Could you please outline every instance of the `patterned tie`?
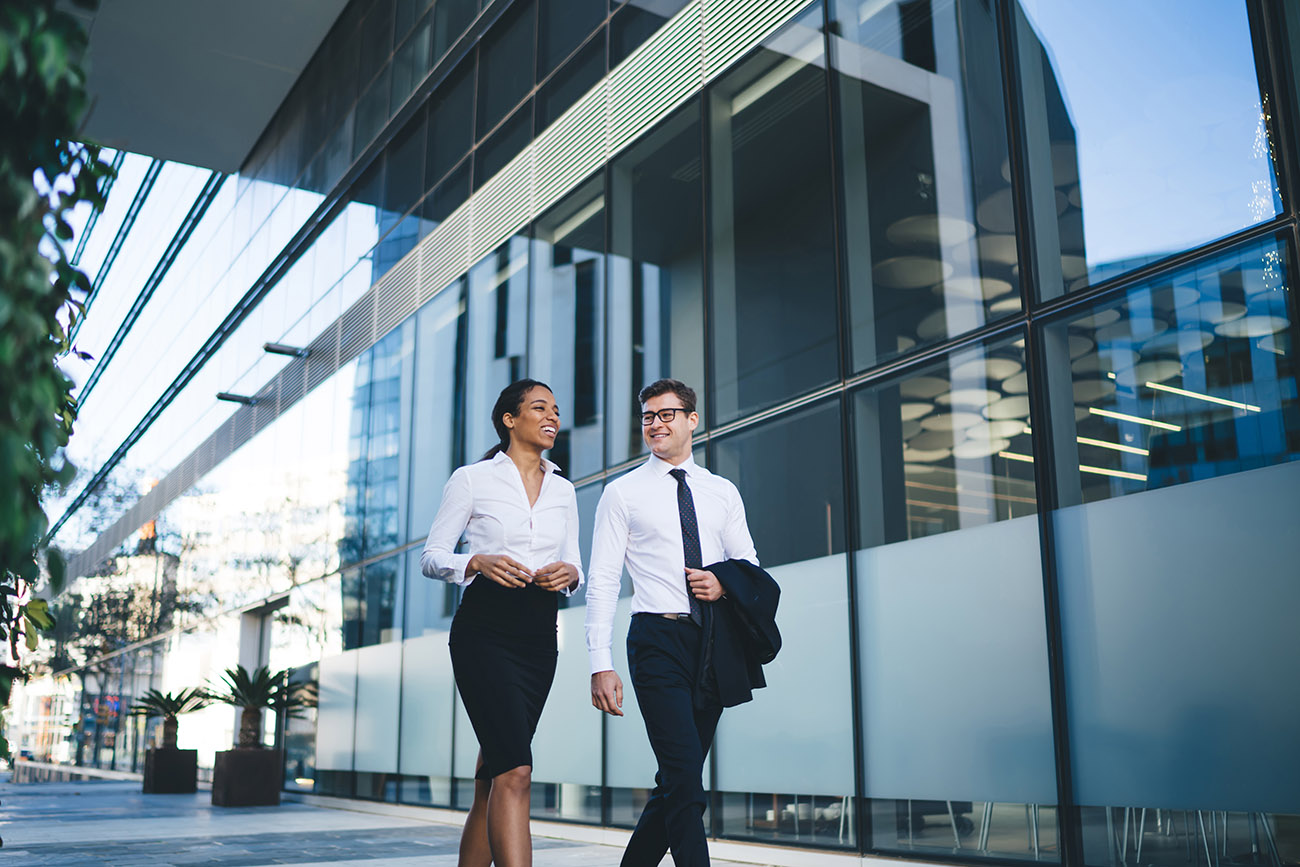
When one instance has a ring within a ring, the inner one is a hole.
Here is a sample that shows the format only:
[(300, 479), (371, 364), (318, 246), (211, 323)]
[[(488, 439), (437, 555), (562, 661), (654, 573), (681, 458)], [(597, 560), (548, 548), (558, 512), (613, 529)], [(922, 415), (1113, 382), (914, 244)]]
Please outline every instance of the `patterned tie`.
[[(702, 557), (697, 518), (692, 495), (689, 487), (686, 482), (686, 471), (679, 468), (670, 470), (670, 474), (675, 478), (678, 484), (677, 492), (680, 522), (682, 533), (685, 567), (702, 570)], [(689, 617), (697, 625), (702, 625), (702, 613), (698, 599), (693, 595), (688, 581), (686, 590), (689, 602)]]

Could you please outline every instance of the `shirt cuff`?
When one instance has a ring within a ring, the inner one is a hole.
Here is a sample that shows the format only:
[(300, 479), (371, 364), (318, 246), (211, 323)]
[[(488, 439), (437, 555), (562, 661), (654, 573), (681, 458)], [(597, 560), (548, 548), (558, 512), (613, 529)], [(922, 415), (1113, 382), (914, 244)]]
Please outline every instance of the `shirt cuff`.
[(451, 554), (446, 557), (447, 565), (436, 568), (437, 578), (452, 584), (465, 584), (472, 580), (472, 575), (467, 577), (465, 573), (473, 554)]
[(608, 647), (603, 649), (594, 649), (589, 651), (591, 667), (591, 672), (593, 675), (599, 672), (614, 670), (611, 650)]

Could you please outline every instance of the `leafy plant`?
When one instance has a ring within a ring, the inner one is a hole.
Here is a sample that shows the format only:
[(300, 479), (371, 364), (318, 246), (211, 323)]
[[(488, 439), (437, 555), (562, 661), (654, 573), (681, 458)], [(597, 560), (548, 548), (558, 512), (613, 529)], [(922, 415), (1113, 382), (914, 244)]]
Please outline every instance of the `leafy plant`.
[(133, 704), (130, 713), (135, 716), (151, 717), (160, 716), (163, 720), (163, 730), (162, 749), (176, 749), (178, 722), (178, 715), (203, 709), (211, 704), (212, 700), (207, 691), (199, 688), (187, 688), (174, 693), (150, 689)]
[[(51, 591), (57, 593), (64, 581), (65, 563), (57, 551), (42, 554), (48, 522), (41, 505), (41, 495), (50, 485), (67, 485), (76, 470), (62, 456), (78, 411), (70, 380), (55, 366), (55, 358), (74, 351), (68, 334), (85, 309), (80, 300), (90, 291), (90, 280), (71, 263), (64, 245), (74, 237), (69, 218), (71, 210), (84, 201), (97, 210), (105, 204), (99, 183), (112, 172), (97, 148), (71, 142), (89, 104), (82, 61), (87, 43), (85, 31), (72, 16), (56, 8), (56, 0), (0, 3), (0, 146), (0, 378), (5, 392), (0, 402), (0, 644), (8, 644), (10, 663), (0, 668), (0, 695), (6, 698), (13, 681), (21, 675), (21, 654), (36, 649), (38, 633), (55, 625), (45, 600), (34, 596), (44, 558)], [(9, 755), (8, 741), (0, 737), (0, 755)]]
[(289, 668), (273, 672), (266, 666), (258, 667), (251, 675), (243, 665), (237, 665), (224, 671), (220, 680), (207, 694), (214, 701), (242, 708), (238, 744), (242, 748), (262, 748), (262, 711), (269, 709), (291, 716), (300, 716), (308, 708), (316, 705), (316, 692), (314, 684), (289, 682)]

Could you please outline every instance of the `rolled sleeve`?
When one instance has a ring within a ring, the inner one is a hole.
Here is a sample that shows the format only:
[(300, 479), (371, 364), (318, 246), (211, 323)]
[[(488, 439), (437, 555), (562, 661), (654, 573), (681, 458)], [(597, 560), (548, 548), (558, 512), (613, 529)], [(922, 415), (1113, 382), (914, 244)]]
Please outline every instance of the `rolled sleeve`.
[(743, 500), (734, 485), (729, 485), (729, 505), (727, 518), (723, 534), (724, 558), (729, 559), (745, 560), (757, 566), (759, 562), (754, 542), (748, 527)]
[(585, 578), (581, 563), (581, 553), (579, 541), (579, 514), (575, 492), (571, 488), (567, 516), (566, 536), (563, 554), (563, 561), (575, 566), (578, 573), (578, 581), (576, 585), (564, 588), (563, 593), (567, 596), (573, 596), (583, 585)]
[(587, 607), (585, 625), (591, 673), (613, 670), (612, 645), (612, 631), (628, 538), (628, 524), (626, 508), (616, 488), (611, 486), (604, 491), (598, 504), (594, 528), (591, 559), (587, 575)]
[(454, 472), (444, 487), (441, 503), (434, 520), (421, 556), (421, 570), (425, 576), (456, 584), (464, 584), (471, 580), (465, 573), (474, 553), (456, 553), (455, 548), (464, 532), (473, 511), (473, 493), (469, 475), (463, 468)]

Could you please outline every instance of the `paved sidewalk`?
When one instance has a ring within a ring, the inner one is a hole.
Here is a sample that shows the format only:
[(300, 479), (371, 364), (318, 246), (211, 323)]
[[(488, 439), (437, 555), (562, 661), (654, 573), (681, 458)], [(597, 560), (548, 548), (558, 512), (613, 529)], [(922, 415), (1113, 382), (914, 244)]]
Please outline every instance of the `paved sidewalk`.
[[(283, 864), (365, 867), (455, 866), (460, 827), (436, 818), (411, 818), (423, 811), (408, 810), (401, 816), (337, 809), (287, 801), (277, 808), (213, 808), (207, 790), (193, 795), (143, 795), (138, 781), (105, 780), (16, 784), (0, 780), (0, 867), (12, 863), (26, 867), (112, 865), (119, 867), (160, 867), (164, 865), (212, 865), (222, 867), (254, 867)], [(534, 867), (602, 867), (619, 864), (621, 847), (534, 836)]]

